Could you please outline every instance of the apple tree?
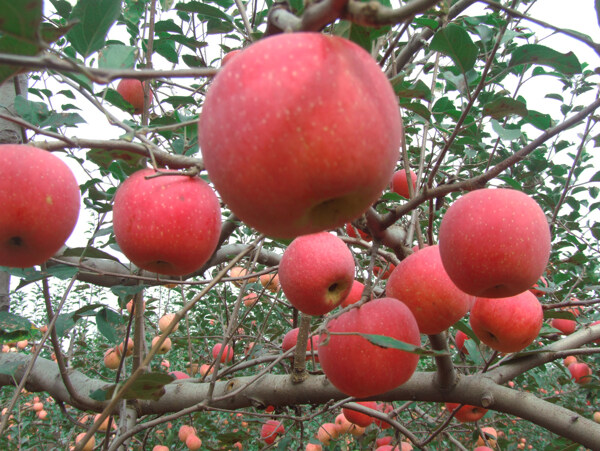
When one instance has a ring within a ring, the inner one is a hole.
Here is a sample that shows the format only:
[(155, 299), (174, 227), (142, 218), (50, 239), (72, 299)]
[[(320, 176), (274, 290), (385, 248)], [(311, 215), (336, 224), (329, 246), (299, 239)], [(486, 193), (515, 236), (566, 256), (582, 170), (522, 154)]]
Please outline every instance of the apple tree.
[[(600, 449), (598, 263), (600, 233), (598, 147), (599, 2), (562, 3), (552, 15), (542, 0), (283, 1), (199, 0), (0, 0), (0, 141), (0, 299), (0, 401), (0, 446), (4, 449), (381, 449), (522, 449), (551, 450)], [(586, 22), (575, 30), (563, 20), (567, 12)]]

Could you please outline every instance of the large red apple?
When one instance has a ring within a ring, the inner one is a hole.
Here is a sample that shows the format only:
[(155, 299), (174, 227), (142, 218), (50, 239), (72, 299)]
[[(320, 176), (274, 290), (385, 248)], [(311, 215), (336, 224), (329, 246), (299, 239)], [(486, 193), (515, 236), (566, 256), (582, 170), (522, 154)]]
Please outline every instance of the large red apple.
[[(487, 413), (487, 409), (478, 406), (468, 405), (464, 405), (456, 411), (455, 417), (458, 421), (463, 422), (473, 422), (477, 421), (483, 417)], [(447, 410), (451, 413), (457, 409), (459, 405), (458, 403), (445, 403)]]
[(339, 390), (347, 395), (362, 398), (384, 393), (405, 383), (414, 373), (419, 359), (419, 355), (396, 349), (381, 347), (371, 343), (365, 338), (358, 335), (336, 335), (336, 333), (358, 333), (382, 335), (420, 347), (420, 333), (414, 316), (402, 302), (392, 298), (381, 298), (366, 303), (360, 307), (344, 313), (327, 324), (328, 334), (321, 335), (319, 342), (319, 359), (322, 368), (329, 381)]
[(539, 205), (531, 198), (522, 192), (510, 189), (480, 189), (468, 193), (452, 204), (443, 217), (439, 233), (440, 254), (446, 271), (455, 284), (462, 290), (472, 295), (482, 297), (506, 297), (518, 294), (532, 287), (544, 273), (550, 253), (551, 239), (547, 219)]
[(473, 331), (480, 340), (491, 348), (501, 352), (518, 352), (531, 344), (538, 335), (543, 323), (543, 311), (540, 302), (529, 290), (517, 295), (505, 298), (477, 298), (470, 313), (470, 324)]
[(80, 192), (78, 184), (72, 172), (64, 162), (49, 152), (31, 146), (11, 144), (2, 144), (0, 148), (0, 197), (2, 204), (2, 213), (0, 217), (0, 266), (27, 267), (43, 263), (60, 249), (72, 232), (78, 219), (80, 204)]
[[(393, 175), (391, 183), (391, 190), (396, 193), (403, 197), (408, 199), (410, 196), (409, 191), (408, 182), (405, 168), (395, 172)], [(409, 170), (413, 192), (414, 193), (416, 189), (417, 175), (411, 170)]]
[[(144, 107), (144, 83), (137, 79), (122, 79), (117, 86), (117, 92), (129, 103), (134, 107), (134, 114), (141, 114)], [(149, 90), (149, 103), (152, 102), (153, 95), (151, 90)]]
[(279, 280), (283, 291), (289, 302), (300, 311), (309, 315), (323, 315), (338, 306), (346, 297), (350, 291), (354, 280), (355, 263), (351, 252), (344, 242), (338, 237), (327, 232), (314, 233), (295, 238), (284, 252), (279, 265)]
[(217, 246), (221, 228), (220, 204), (212, 188), (200, 178), (178, 175), (174, 170), (172, 174), (150, 177), (156, 175), (152, 169), (144, 169), (131, 175), (116, 191), (113, 209), (113, 222), (115, 238), (122, 251), (135, 265), (146, 270), (169, 275), (185, 275), (196, 271), (210, 258)]
[(404, 259), (394, 270), (388, 280), (386, 290), (387, 295), (400, 300), (411, 310), (417, 321), (421, 333), (430, 334), (437, 334), (447, 329), (467, 313), (473, 300), (473, 296), (467, 294), (459, 289), (452, 281), (446, 272), (442, 263), (438, 245), (426, 247)]
[(220, 70), (207, 93), (199, 123), (199, 142), (208, 175), (224, 201), (242, 221), (269, 236), (288, 238), (338, 227), (358, 217), (379, 197), (391, 178), (398, 157), (403, 132), (397, 99), (389, 82), (377, 63), (364, 49), (344, 38), (312, 32), (278, 34), (262, 39), (246, 48)]

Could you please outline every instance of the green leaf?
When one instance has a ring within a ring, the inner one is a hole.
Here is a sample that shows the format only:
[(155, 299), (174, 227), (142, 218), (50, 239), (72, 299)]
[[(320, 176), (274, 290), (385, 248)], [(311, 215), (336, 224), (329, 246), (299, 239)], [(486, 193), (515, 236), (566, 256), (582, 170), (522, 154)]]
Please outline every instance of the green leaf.
[(73, 312), (61, 314), (58, 316), (55, 327), (56, 332), (59, 337), (63, 337), (75, 324), (78, 320), (85, 316), (90, 316), (95, 313), (90, 313), (98, 308), (104, 306), (101, 304), (92, 304), (83, 307)]
[(177, 64), (179, 60), (179, 56), (175, 47), (175, 43), (170, 39), (162, 39), (155, 41), (155, 45), (154, 48), (157, 53), (162, 56), (168, 61), (172, 63)]
[(1, 33), (36, 44), (37, 42), (37, 34), (42, 18), (42, 0), (22, 0), (18, 1), (12, 0), (0, 0), (0, 33)]
[(85, 57), (102, 48), (105, 42), (107, 33), (121, 14), (122, 0), (79, 0), (73, 9), (70, 20), (79, 22), (67, 35), (67, 39), (78, 53)]
[(116, 44), (110, 45), (102, 49), (99, 53), (98, 64), (100, 68), (121, 69), (133, 68), (135, 64), (137, 49), (134, 47)]
[(120, 285), (116, 286), (113, 286), (110, 288), (113, 293), (114, 294), (119, 297), (120, 300), (123, 301), (127, 300), (128, 301), (136, 294), (142, 291), (146, 286), (144, 285), (139, 285), (129, 286)]
[(502, 97), (494, 99), (492, 102), (486, 104), (483, 110), (483, 116), (490, 116), (495, 119), (499, 120), (510, 115), (518, 115), (524, 117), (528, 116), (528, 111), (524, 103), (509, 97)]
[(430, 120), (430, 113), (428, 108), (420, 103), (416, 102), (411, 102), (407, 103), (401, 103), (402, 108), (413, 112), (420, 116), (424, 119), (428, 121)]
[(499, 122), (494, 119), (491, 120), (493, 130), (497, 133), (502, 140), (512, 141), (513, 140), (519, 139), (522, 133), (520, 129), (511, 129), (503, 128), (499, 123)]
[(437, 51), (450, 57), (456, 66), (464, 73), (473, 68), (477, 58), (478, 50), (467, 31), (462, 27), (454, 23), (450, 23), (445, 27), (436, 32), (429, 46), (430, 50)]
[(122, 316), (116, 312), (105, 307), (96, 314), (96, 322), (99, 332), (111, 343), (119, 343), (123, 334), (120, 333), (120, 329), (123, 329), (124, 324), (124, 320)]
[(30, 338), (32, 334), (34, 326), (32, 324), (27, 318), (4, 311), (0, 311), (0, 343), (8, 343)]
[(576, 451), (580, 449), (580, 445), (566, 438), (560, 437), (553, 437), (552, 442), (547, 445), (543, 448), (543, 451)]
[(416, 98), (426, 100), (431, 100), (431, 91), (427, 85), (423, 81), (419, 80), (415, 83), (405, 82), (401, 79), (404, 77), (400, 75), (393, 78), (390, 81), (392, 85), (397, 96), (402, 99), (405, 98)]
[(512, 67), (525, 64), (537, 64), (551, 67), (562, 74), (567, 75), (572, 75), (581, 73), (582, 69), (580, 64), (577, 58), (573, 52), (569, 52), (564, 54), (545, 46), (537, 44), (527, 44), (512, 50), (512, 57), (508, 67)]
[(34, 281), (42, 280), (45, 276), (41, 271), (38, 271), (33, 268), (14, 268), (4, 267), (0, 266), (0, 270), (8, 273), (13, 276), (17, 277), (29, 282)]
[(70, 257), (74, 257), (81, 258), (82, 256), (86, 258), (105, 259), (111, 260), (119, 262), (119, 259), (107, 253), (96, 248), (90, 247), (80, 247), (76, 248), (70, 248), (63, 252), (61, 256)]
[(54, 7), (57, 13), (62, 17), (66, 19), (71, 15), (72, 9), (72, 5), (66, 0), (50, 0), (50, 2)]
[(545, 310), (544, 313), (544, 318), (555, 318), (572, 320), (576, 320), (576, 318), (572, 313), (568, 311), (554, 310)]
[(38, 126), (51, 114), (46, 104), (41, 102), (35, 102), (25, 99), (21, 94), (15, 97), (14, 107), (15, 105), (15, 112), (21, 117), (31, 123)]
[(501, 176), (503, 175), (496, 177), (499, 179), (503, 181), (507, 184), (512, 188), (520, 191), (524, 190), (520, 182), (508, 176)]
[[(343, 335), (357, 335), (363, 337), (373, 344), (384, 348), (401, 350), (403, 351), (420, 355), (435, 356), (445, 356), (449, 355), (448, 353), (441, 351), (426, 350), (414, 345), (383, 335), (369, 334), (360, 333), (356, 332), (357, 333), (343, 333)], [(331, 333), (331, 335), (339, 335), (336, 333)]]
[(175, 7), (176, 10), (181, 11), (197, 13), (198, 15), (207, 19), (212, 18), (223, 20), (233, 23), (233, 18), (220, 9), (217, 8), (198, 1), (193, 0), (185, 3), (178, 3)]
[(60, 314), (57, 319), (55, 325), (55, 329), (56, 333), (59, 338), (64, 337), (68, 331), (74, 327), (77, 320), (72, 312), (67, 314)]
[[(158, 401), (164, 395), (165, 391), (164, 386), (170, 383), (176, 379), (175, 377), (164, 373), (154, 372), (143, 374), (136, 379), (128, 390), (123, 394), (123, 399), (138, 399)], [(126, 380), (117, 385), (113, 385), (95, 391), (89, 394), (94, 399), (100, 401), (111, 399), (114, 395), (115, 391), (126, 383)]]
[(124, 393), (124, 399), (135, 399), (152, 400), (157, 401), (165, 393), (164, 386), (176, 380), (176, 378), (168, 374), (158, 372), (144, 373), (135, 380), (130, 388)]
[(163, 100), (163, 102), (171, 104), (174, 108), (177, 108), (183, 106), (189, 105), (193, 105), (196, 103), (193, 97), (191, 96), (171, 96), (167, 98)]
[(524, 122), (528, 123), (532, 125), (540, 130), (546, 130), (552, 126), (552, 119), (550, 115), (541, 113), (537, 111), (532, 110), (528, 110), (528, 115), (524, 118)]
[(55, 265), (57, 266), (52, 266), (47, 269), (47, 273), (52, 276), (56, 277), (61, 280), (67, 280), (71, 279), (78, 273), (79, 269), (76, 267), (64, 265)]
[(41, 128), (52, 128), (54, 129), (62, 127), (74, 127), (78, 124), (87, 122), (77, 113), (62, 113), (50, 112), (49, 116), (45, 119), (39, 124)]
[(10, 376), (14, 376), (19, 369), (21, 367), (25, 365), (21, 362), (17, 361), (14, 361), (10, 362), (3, 362), (0, 366), (0, 374), (2, 374)]

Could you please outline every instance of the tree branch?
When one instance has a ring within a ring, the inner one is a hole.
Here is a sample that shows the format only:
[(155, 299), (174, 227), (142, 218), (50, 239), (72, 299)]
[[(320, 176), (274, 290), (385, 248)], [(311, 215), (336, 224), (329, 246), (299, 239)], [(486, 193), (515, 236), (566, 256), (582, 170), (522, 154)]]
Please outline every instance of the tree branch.
[[(375, 398), (381, 401), (394, 401), (403, 400), (433, 402), (458, 402), (482, 406), (484, 399), (487, 408), (517, 416), (537, 424), (553, 432), (593, 449), (600, 443), (600, 425), (558, 405), (540, 399), (532, 394), (500, 386), (488, 374), (459, 377), (455, 387), (450, 392), (442, 391), (435, 381), (436, 375), (432, 372), (416, 372), (408, 382), (397, 388)], [(257, 379), (251, 376), (216, 382), (213, 396), (219, 400), (209, 406), (217, 408), (238, 409), (268, 405), (279, 406), (289, 406), (301, 404), (325, 404), (331, 401), (344, 400), (348, 397), (336, 389), (321, 375), (311, 375), (301, 384), (294, 384), (288, 375), (276, 375), (268, 374)], [(159, 401), (139, 401), (138, 408), (141, 415), (160, 414), (178, 411), (205, 402), (210, 384), (186, 378), (167, 385), (165, 394)], [(25, 386), (30, 391), (46, 391), (59, 400), (68, 401), (69, 396), (59, 376), (56, 364), (46, 359), (39, 358)], [(89, 400), (89, 405), (74, 405), (78, 408), (99, 411), (99, 405), (88, 397), (90, 392), (108, 386), (105, 382), (89, 378), (78, 371), (72, 371), (71, 379), (81, 398)], [(18, 384), (23, 374), (23, 369), (30, 357), (24, 354), (4, 353), (0, 355), (0, 365), (17, 366), (14, 377)], [(0, 373), (0, 385), (14, 385), (13, 377)], [(231, 396), (239, 387), (249, 383), (246, 389)]]

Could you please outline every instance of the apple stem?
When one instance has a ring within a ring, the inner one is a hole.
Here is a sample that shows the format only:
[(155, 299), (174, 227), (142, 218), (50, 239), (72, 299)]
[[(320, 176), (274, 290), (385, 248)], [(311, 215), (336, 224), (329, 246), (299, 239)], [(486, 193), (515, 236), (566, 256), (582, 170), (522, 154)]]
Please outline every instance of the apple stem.
[(303, 382), (308, 377), (308, 373), (306, 370), (306, 352), (310, 328), (311, 316), (302, 313), (300, 316), (300, 320), (299, 329), (294, 356), (292, 376), (292, 382), (295, 384)]

